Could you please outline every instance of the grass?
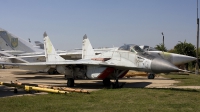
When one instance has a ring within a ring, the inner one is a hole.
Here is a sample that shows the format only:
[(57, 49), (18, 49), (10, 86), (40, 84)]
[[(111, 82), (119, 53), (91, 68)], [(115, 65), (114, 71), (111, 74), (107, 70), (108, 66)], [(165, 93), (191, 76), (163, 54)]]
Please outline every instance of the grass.
[(39, 95), (35, 96), (24, 96), (18, 97), (0, 98), (0, 112), (41, 112), (45, 111), (52, 112), (56, 112), (60, 111), (62, 112), (66, 111), (91, 112), (95, 111), (100, 112), (105, 112), (114, 111), (119, 112), (123, 111), (134, 112), (140, 112), (147, 111), (158, 112), (163, 111), (161, 112), (184, 111), (200, 111), (200, 106), (199, 108), (200, 100), (200, 90), (196, 90), (164, 89), (147, 89), (137, 88), (131, 89), (123, 88), (121, 89), (106, 89), (94, 92), (90, 94), (71, 93), (66, 95), (58, 94)]
[(180, 83), (175, 84), (178, 86), (200, 86), (200, 75), (191, 74), (189, 75), (181, 75), (173, 74), (169, 74), (167, 75), (163, 75), (164, 77), (173, 79), (174, 80), (180, 81)]
[[(108, 112), (112, 111), (121, 112), (125, 111), (130, 112), (144, 112), (148, 111), (153, 112), (160, 112), (160, 111), (164, 112), (191, 111), (196, 111), (194, 112), (200, 111), (200, 90), (184, 89), (155, 89), (133, 88), (123, 88), (121, 89), (105, 89), (98, 91), (93, 92), (90, 94), (71, 93), (66, 95), (60, 94), (37, 95), (35, 96), (26, 96), (16, 97), (0, 98), (0, 112), (42, 112), (46, 111), (51, 112), (56, 112), (60, 111), (63, 112), (67, 111), (84, 112)], [(176, 84), (182, 86), (200, 86), (200, 75), (193, 75), (195, 74), (185, 75), (170, 74), (168, 75), (162, 75), (165, 77), (171, 78), (178, 81), (182, 81), (179, 83)]]

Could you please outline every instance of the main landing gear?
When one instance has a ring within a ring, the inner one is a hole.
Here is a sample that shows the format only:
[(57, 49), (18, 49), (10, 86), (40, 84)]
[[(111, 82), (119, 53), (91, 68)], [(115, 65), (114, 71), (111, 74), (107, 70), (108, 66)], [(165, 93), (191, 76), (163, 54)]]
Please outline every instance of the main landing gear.
[(48, 72), (49, 75), (56, 74), (58, 74), (57, 70), (55, 69), (49, 69)]
[(5, 69), (5, 67), (6, 66), (2, 65), (2, 69)]
[(111, 89), (118, 88), (122, 88), (123, 87), (125, 83), (124, 83), (120, 85), (119, 86), (119, 81), (117, 77), (113, 83), (112, 81), (111, 83), (110, 78), (105, 78), (104, 80), (103, 78), (103, 83), (105, 87), (107, 87)]
[(74, 79), (72, 78), (67, 78), (67, 87), (74, 87)]
[(114, 83), (112, 83), (111, 88), (120, 88), (118, 78), (116, 78)]
[(115, 75), (116, 77), (113, 83), (112, 81), (111, 83), (110, 78), (107, 78), (103, 79), (103, 83), (105, 87), (106, 85), (106, 87), (114, 89), (115, 88), (122, 88), (123, 87), (125, 83), (124, 83), (120, 85), (119, 84), (118, 78), (119, 72), (117, 69), (115, 72)]
[(102, 80), (104, 81), (103, 82), (104, 86), (109, 87), (111, 84), (110, 78), (106, 78)]

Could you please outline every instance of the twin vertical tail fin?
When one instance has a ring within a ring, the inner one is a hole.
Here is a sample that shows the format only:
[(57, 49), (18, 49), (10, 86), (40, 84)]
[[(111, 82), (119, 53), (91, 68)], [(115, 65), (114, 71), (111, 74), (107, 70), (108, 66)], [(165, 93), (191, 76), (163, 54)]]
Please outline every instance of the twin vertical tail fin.
[[(46, 62), (60, 61), (64, 61), (66, 59), (64, 59), (58, 55), (51, 41), (50, 42), (50, 38), (47, 35), (45, 31), (44, 33), (44, 48), (45, 52)], [(82, 52), (82, 59), (89, 59), (95, 56), (95, 53), (93, 48), (88, 38), (87, 39), (87, 35), (84, 35), (83, 39)]]
[(88, 38), (87, 37), (86, 33), (83, 37), (82, 50), (82, 59), (89, 59), (95, 56), (95, 53), (93, 48)]
[(60, 61), (64, 61), (66, 59), (64, 59), (58, 55), (50, 39), (47, 35), (45, 31), (43, 37), (44, 35), (44, 48), (46, 60), (46, 62)]

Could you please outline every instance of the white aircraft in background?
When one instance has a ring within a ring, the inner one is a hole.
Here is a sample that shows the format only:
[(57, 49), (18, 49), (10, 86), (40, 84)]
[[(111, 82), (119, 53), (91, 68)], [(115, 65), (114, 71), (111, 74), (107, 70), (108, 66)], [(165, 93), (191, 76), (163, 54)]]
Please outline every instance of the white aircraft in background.
[(160, 51), (156, 49), (146, 45), (142, 45), (139, 47), (148, 53), (148, 54), (158, 57), (160, 57), (167, 60), (173, 64), (176, 65), (180, 65), (196, 60), (196, 58), (194, 57), (189, 56), (185, 55), (184, 55), (173, 53), (166, 52)]
[(5, 64), (17, 65), (21, 68), (26, 69), (44, 69), (55, 68), (59, 73), (64, 75), (67, 79), (67, 86), (71, 87), (74, 86), (74, 79), (78, 78), (82, 78), (97, 79), (103, 80), (103, 84), (107, 86), (111, 84), (109, 79), (114, 79), (115, 81), (114, 86), (119, 88), (118, 79), (123, 77), (129, 70), (143, 71), (147, 72), (151, 74), (160, 73), (167, 73), (172, 72), (183, 71), (164, 59), (153, 56), (146, 53), (138, 46), (133, 44), (121, 46), (118, 50), (108, 51), (98, 55), (95, 55), (94, 51), (91, 45), (89, 40), (87, 39), (86, 34), (83, 39), (82, 59), (76, 60), (66, 60), (60, 56), (58, 55), (49, 38), (45, 32), (44, 34), (44, 46), (45, 52), (46, 62), (14, 63), (2, 63)]

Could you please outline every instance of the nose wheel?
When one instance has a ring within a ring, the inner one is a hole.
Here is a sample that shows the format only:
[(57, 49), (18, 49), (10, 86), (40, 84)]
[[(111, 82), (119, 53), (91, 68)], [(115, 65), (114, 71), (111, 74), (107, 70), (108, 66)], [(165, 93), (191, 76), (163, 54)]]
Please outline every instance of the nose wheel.
[(154, 79), (155, 78), (155, 74), (150, 74), (152, 73), (148, 74), (148, 79)]

